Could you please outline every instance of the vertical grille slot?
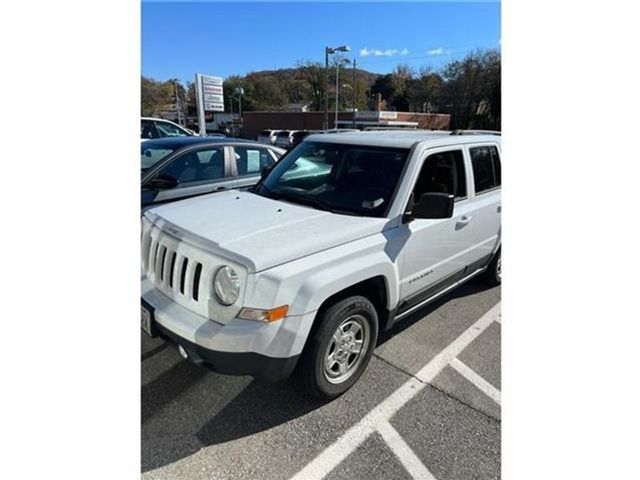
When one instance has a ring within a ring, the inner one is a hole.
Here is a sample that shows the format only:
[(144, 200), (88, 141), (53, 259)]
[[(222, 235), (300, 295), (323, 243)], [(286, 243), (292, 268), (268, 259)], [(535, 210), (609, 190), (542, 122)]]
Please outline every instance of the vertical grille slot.
[(163, 282), (164, 280), (165, 260), (166, 258), (167, 248), (166, 246), (162, 246), (161, 255), (160, 265), (159, 269), (160, 277), (160, 281)]
[(173, 284), (174, 270), (177, 257), (177, 253), (173, 251), (171, 258), (170, 268), (169, 273), (169, 287), (173, 289)]
[(199, 288), (201, 274), (202, 268), (202, 264), (198, 262), (195, 268), (193, 287), (192, 292), (193, 298), (196, 302), (198, 300)]
[(186, 273), (188, 262), (188, 258), (185, 257), (182, 263), (182, 265), (180, 277), (180, 293), (184, 294), (184, 290), (186, 278)]

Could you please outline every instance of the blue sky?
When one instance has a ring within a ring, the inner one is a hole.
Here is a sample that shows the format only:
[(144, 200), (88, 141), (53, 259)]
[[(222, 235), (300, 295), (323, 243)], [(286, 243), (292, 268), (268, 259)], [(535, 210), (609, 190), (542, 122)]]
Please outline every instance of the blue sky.
[(500, 4), (496, 2), (478, 2), (464, 3), (452, 2), (390, 3), (342, 2), (338, 3), (310, 2), (304, 3), (187, 2), (142, 1), (142, 74), (160, 80), (177, 77), (183, 81), (192, 80), (196, 72), (226, 77), (233, 74), (242, 75), (252, 71), (295, 66), (298, 61), (309, 60), (324, 62), (324, 47), (348, 44), (352, 50), (346, 56), (357, 58), (359, 67), (373, 72), (384, 73), (392, 71), (398, 63), (406, 63), (417, 69), (429, 65), (436, 69), (476, 48), (497, 48), (500, 40)]

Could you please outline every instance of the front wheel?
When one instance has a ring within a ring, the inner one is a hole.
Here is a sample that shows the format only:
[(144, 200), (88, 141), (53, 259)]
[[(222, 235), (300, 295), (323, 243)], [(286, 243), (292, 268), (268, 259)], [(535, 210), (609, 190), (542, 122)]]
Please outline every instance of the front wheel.
[(306, 392), (316, 397), (335, 398), (348, 390), (358, 379), (370, 361), (378, 334), (378, 318), (375, 308), (367, 298), (360, 296), (353, 296), (340, 301), (325, 310), (317, 320), (320, 325), (305, 351), (298, 366), (297, 376)]

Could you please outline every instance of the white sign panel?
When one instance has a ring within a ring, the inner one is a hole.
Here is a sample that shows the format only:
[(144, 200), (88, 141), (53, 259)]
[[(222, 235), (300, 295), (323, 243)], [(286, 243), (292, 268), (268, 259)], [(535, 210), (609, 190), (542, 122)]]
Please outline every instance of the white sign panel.
[(204, 102), (205, 111), (212, 111), (216, 112), (216, 111), (220, 112), (224, 111), (224, 105), (221, 103), (210, 103)]
[(204, 93), (203, 98), (204, 96), (204, 102), (207, 103), (222, 103), (222, 105), (224, 101), (223, 99), (223, 95), (213, 94)]
[(223, 81), (222, 77), (221, 77), (202, 75), (202, 81), (203, 85), (223, 86)]
[(219, 86), (205, 85), (207, 84), (203, 85), (203, 92), (206, 94), (222, 94), (223, 92), (223, 86)]

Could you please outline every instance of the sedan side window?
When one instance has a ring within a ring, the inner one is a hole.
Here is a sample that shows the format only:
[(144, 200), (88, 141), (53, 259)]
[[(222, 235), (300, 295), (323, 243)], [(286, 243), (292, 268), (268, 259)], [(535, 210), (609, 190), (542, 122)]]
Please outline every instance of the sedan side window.
[(493, 146), (478, 147), (470, 148), (470, 153), (474, 174), (474, 182), (476, 194), (501, 186), (501, 167), (497, 147)]
[(260, 173), (263, 167), (270, 167), (275, 163), (272, 157), (266, 149), (258, 147), (242, 147), (238, 146), (234, 148), (234, 153), (238, 176), (251, 175), (255, 175)]
[(441, 152), (429, 156), (423, 165), (413, 191), (414, 197), (414, 201), (418, 202), (422, 194), (427, 193), (442, 193), (453, 194), (456, 199), (461, 199), (467, 197), (466, 184), (466, 177), (465, 173), (463, 155), (461, 150), (455, 150), (453, 151)]
[(143, 120), (141, 122), (141, 139), (150, 139), (159, 138), (160, 135), (157, 130), (153, 121)]
[(215, 148), (209, 148), (193, 152), (188, 152), (178, 157), (160, 171), (158, 175), (168, 176), (177, 180), (179, 185), (195, 183), (204, 183), (224, 178), (225, 177), (224, 162), (224, 147), (217, 147)]

